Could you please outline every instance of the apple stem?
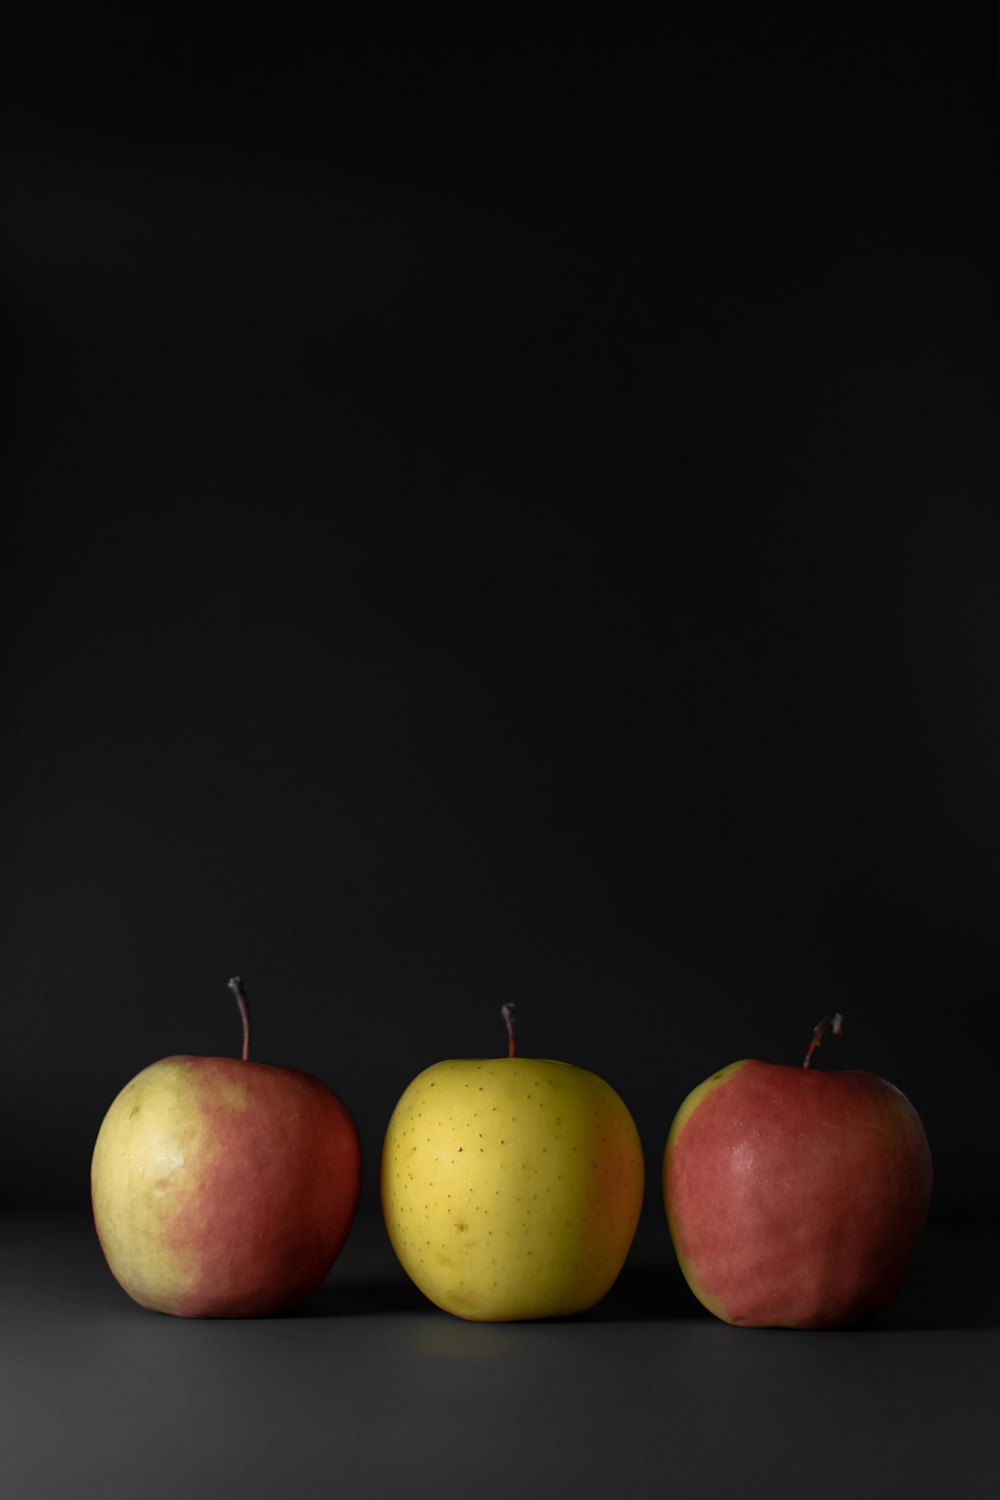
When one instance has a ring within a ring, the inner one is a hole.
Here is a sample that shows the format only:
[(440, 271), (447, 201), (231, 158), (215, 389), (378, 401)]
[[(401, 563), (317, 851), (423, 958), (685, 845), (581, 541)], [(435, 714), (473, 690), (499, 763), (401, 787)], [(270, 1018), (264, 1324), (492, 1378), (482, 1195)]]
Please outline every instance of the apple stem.
[(242, 1060), (248, 1061), (250, 1038), (250, 1025), (249, 1008), (244, 985), (242, 979), (238, 976), (230, 979), (227, 984), (235, 996), (240, 1012), (243, 1025), (243, 1037)]
[(843, 1023), (843, 1016), (838, 1012), (821, 1020), (815, 1027), (809, 1047), (803, 1063), (803, 1068), (808, 1069), (814, 1052), (819, 1046), (827, 1032), (837, 1037), (841, 1034)]
[(516, 1055), (516, 1006), (512, 1001), (503, 1005), (501, 1012), (507, 1028), (509, 1043), (508, 1056), (512, 1058)]

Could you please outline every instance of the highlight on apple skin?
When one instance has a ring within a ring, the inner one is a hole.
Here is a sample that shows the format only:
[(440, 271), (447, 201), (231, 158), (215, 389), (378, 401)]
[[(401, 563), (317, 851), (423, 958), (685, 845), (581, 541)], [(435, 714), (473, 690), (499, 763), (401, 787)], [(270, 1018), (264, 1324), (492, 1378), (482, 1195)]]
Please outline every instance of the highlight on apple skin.
[(508, 1057), (443, 1061), (423, 1071), (405, 1090), (390, 1119), (384, 1143), (381, 1178), (383, 1212), (389, 1238), (405, 1272), (425, 1296), (443, 1310), (471, 1321), (507, 1321), (567, 1316), (584, 1312), (603, 1298), (619, 1274), (635, 1234), (643, 1197), (643, 1154), (634, 1121), (619, 1095), (599, 1076), (563, 1062), (515, 1056), (513, 1006), (505, 1006), (510, 1038)]
[(932, 1168), (929, 1145), (918, 1113), (899, 1090), (873, 1073), (849, 1070), (825, 1072), (808, 1067), (813, 1051), (826, 1030), (840, 1031), (840, 1016), (819, 1023), (803, 1068), (743, 1059), (710, 1076), (684, 1100), (671, 1126), (664, 1155), (664, 1197), (669, 1228), (680, 1267), (693, 1293), (716, 1317), (739, 1326), (837, 1329), (871, 1318), (887, 1306), (901, 1286), (924, 1226), (931, 1198)]
[(150, 1065), (124, 1086), (103, 1119), (93, 1153), (91, 1179), (95, 1228), (111, 1271), (127, 1293), (143, 1307), (183, 1317), (250, 1317), (288, 1309), (317, 1289), (327, 1275), (351, 1228), (360, 1193), (361, 1157), (358, 1133), (346, 1108), (324, 1083), (301, 1071), (248, 1061), (249, 1021), (241, 980), (231, 983), (245, 1020), (243, 1058), (174, 1056)]

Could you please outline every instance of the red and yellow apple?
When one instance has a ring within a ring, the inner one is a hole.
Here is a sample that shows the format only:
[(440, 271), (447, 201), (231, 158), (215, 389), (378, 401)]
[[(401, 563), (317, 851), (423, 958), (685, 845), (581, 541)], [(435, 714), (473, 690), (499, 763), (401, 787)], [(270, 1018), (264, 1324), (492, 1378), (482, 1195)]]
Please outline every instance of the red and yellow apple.
[(443, 1061), (426, 1069), (406, 1088), (389, 1121), (383, 1150), (381, 1184), (385, 1225), (401, 1266), (427, 1298), (446, 1311), (469, 1320), (500, 1321), (568, 1316), (588, 1310), (607, 1293), (620, 1271), (634, 1237), (643, 1198), (643, 1155), (637, 1131), (626, 1105), (608, 1083), (590, 1071), (562, 1062), (514, 1056), (513, 1006), (503, 1007), (511, 1037), (507, 1057)]
[(249, 1024), (241, 981), (230, 981), (244, 1016), (243, 1059), (175, 1055), (148, 1066), (122, 1089), (102, 1121), (92, 1159), (92, 1201), (97, 1234), (112, 1272), (126, 1292), (144, 1307), (189, 1318), (255, 1316), (290, 1308), (315, 1290), (326, 1277), (351, 1228), (360, 1190), (361, 1160), (357, 1131), (346, 1108), (324, 1083), (300, 1071), (248, 1061)]
[(879, 1313), (898, 1292), (924, 1226), (932, 1191), (931, 1152), (918, 1114), (902, 1093), (880, 1077), (866, 1071), (818, 1071), (807, 1065), (824, 1030), (841, 1028), (839, 1015), (818, 1026), (804, 1067), (739, 1060), (711, 1076), (685, 1098), (671, 1126), (664, 1155), (664, 1196), (669, 1227), (680, 1267), (695, 1296), (716, 1316), (736, 1326), (829, 1329), (849, 1326)]

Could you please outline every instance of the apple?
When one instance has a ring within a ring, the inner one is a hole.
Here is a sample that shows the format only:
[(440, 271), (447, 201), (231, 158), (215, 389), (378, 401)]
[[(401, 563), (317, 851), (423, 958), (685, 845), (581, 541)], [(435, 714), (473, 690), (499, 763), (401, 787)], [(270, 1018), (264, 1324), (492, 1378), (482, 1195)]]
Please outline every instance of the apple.
[(664, 1155), (664, 1195), (669, 1228), (681, 1270), (696, 1297), (716, 1316), (736, 1326), (838, 1329), (874, 1316), (892, 1300), (902, 1282), (925, 1223), (931, 1195), (932, 1167), (928, 1141), (917, 1112), (900, 1091), (877, 1075), (862, 1071), (820, 1072), (809, 1067), (813, 1054), (826, 1032), (840, 1033), (843, 1018), (839, 1014), (818, 1023), (802, 1067), (744, 1059), (712, 1075), (684, 1099), (671, 1126)]
[(567, 1063), (516, 1056), (513, 1004), (502, 1008), (509, 1032), (507, 1057), (442, 1061), (426, 1069), (406, 1088), (391, 1117), (384, 1142), (381, 1175), (383, 1213), (390, 1241), (404, 1270), (425, 1296), (443, 1310), (469, 1320), (500, 1321), (568, 1316), (588, 1310), (606, 1294), (621, 1269), (636, 1231), (643, 1195), (643, 1154), (634, 1121), (618, 1094), (596, 1074)]
[(325, 1084), (305, 1072), (249, 1061), (249, 1012), (241, 979), (230, 980), (244, 1022), (242, 1059), (175, 1055), (152, 1064), (127, 1083), (107, 1111), (97, 1138), (92, 1161), (92, 1203), (97, 1234), (111, 1270), (125, 1291), (144, 1307), (184, 1317), (246, 1317), (272, 1313), (295, 1305), (321, 1285), (347, 1236), (355, 1214), (360, 1190), (361, 1161), (359, 1137), (347, 1109)]

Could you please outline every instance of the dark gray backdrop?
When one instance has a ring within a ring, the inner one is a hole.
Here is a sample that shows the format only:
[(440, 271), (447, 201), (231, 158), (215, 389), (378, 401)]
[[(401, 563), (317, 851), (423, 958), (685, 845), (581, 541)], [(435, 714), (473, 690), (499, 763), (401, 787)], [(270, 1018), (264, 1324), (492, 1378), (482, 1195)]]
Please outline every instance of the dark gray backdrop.
[(911, 1095), (933, 1141), (939, 1216), (997, 1217), (991, 1054), (1000, 963), (1000, 520), (996, 442), (996, 47), (991, 24), (930, 36), (842, 23), (822, 36), (711, 22), (625, 34), (322, 37), (247, 22), (223, 38), (134, 18), (126, 36), (89, 18), (53, 35), (34, 20), (12, 21), (6, 68), (6, 734), (2, 975), (9, 1201), (84, 1205), (91, 1145), (107, 1103), (137, 1069), (168, 1052), (235, 1052), (240, 1028), (224, 981), (241, 971), (256, 1011), (255, 1056), (315, 1071), (344, 1096), (363, 1133), (372, 1210), (382, 1130), (402, 1087), (433, 1060), (502, 1050), (501, 1003), (519, 1002), (524, 1051), (591, 1066), (619, 1088), (644, 1135), (654, 1207), (662, 1142), (679, 1099), (711, 1070), (744, 1055), (799, 1062), (816, 1019), (839, 1007), (848, 1025), (816, 1065), (873, 1067)]

